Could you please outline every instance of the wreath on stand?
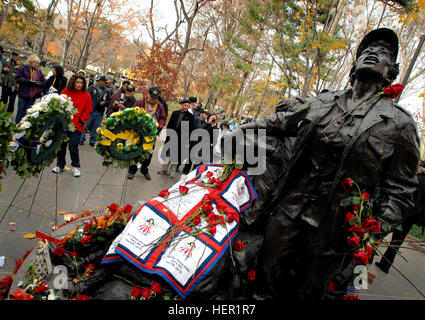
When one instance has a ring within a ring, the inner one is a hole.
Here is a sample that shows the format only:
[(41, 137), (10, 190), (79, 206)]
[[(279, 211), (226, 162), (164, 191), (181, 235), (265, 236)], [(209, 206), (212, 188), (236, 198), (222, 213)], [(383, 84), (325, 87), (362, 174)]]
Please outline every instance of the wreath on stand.
[[(9, 167), (9, 154), (12, 148), (14, 147), (10, 147), (10, 143), (13, 139), (14, 134), (20, 131), (16, 126), (15, 123), (11, 121), (12, 113), (7, 112), (5, 103), (0, 103), (0, 180), (2, 179), (2, 175), (5, 168)], [(2, 188), (0, 183), (0, 192)]]
[(72, 102), (66, 95), (50, 94), (45, 96), (37, 103), (27, 110), (27, 115), (23, 117), (18, 127), (22, 132), (15, 134), (13, 142), (10, 144), (13, 148), (12, 159), (11, 163), (18, 175), (24, 179), (37, 175), (42, 172), (45, 167), (50, 165), (56, 158), (57, 152), (61, 146), (62, 142), (66, 142), (70, 139), (64, 134), (67, 130), (74, 131), (75, 128), (72, 122), (72, 118), (77, 111)]
[(146, 114), (144, 109), (136, 107), (134, 108), (128, 108), (122, 111), (112, 113), (109, 118), (102, 121), (101, 127), (97, 129), (98, 134), (96, 139), (97, 141), (95, 148), (96, 152), (104, 158), (103, 163), (104, 166), (110, 166), (124, 168), (134, 165), (147, 159), (153, 153), (153, 149), (157, 136), (158, 132), (157, 128), (158, 124), (149, 114)]

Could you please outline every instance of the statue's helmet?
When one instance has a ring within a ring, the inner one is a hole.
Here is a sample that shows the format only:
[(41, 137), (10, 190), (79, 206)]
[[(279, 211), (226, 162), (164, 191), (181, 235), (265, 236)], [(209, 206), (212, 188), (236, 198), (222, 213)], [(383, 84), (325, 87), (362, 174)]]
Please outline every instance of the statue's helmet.
[(371, 31), (365, 36), (359, 45), (356, 56), (357, 60), (364, 50), (371, 44), (378, 42), (384, 42), (387, 44), (387, 48), (391, 51), (391, 55), (393, 59), (393, 62), (396, 62), (398, 54), (399, 44), (398, 37), (394, 31), (388, 28), (380, 28)]

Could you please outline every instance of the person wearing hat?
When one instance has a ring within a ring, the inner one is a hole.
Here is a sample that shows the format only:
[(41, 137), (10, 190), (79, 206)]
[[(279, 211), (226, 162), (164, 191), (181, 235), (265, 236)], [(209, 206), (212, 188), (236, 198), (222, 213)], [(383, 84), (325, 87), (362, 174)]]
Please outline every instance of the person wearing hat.
[[(190, 143), (190, 135), (195, 128), (194, 123), (194, 118), (193, 114), (189, 112), (191, 101), (184, 99), (179, 102), (180, 106), (181, 105), (180, 109), (175, 111), (171, 114), (170, 119), (167, 125), (167, 137), (164, 146), (160, 155), (162, 162), (167, 163), (163, 165), (162, 170), (158, 171), (158, 174), (164, 175), (168, 174), (172, 177), (174, 173), (177, 169), (177, 165), (181, 165), (186, 160), (191, 160), (189, 159), (183, 159), (182, 150), (182, 145), (189, 149)], [(170, 143), (170, 138), (169, 131), (173, 131), (177, 133), (178, 142), (177, 146), (177, 155), (172, 155), (168, 154), (169, 151), (165, 146)], [(174, 158), (178, 159), (177, 163), (170, 163), (171, 167), (169, 168), (168, 160), (171, 155), (173, 159)], [(188, 136), (185, 136), (183, 127), (187, 125), (188, 131)], [(182, 173), (186, 174), (189, 172), (184, 172)]]
[(150, 96), (154, 97), (163, 105), (165, 112), (167, 118), (168, 115), (168, 105), (164, 99), (162, 98), (161, 93), (161, 88), (157, 86), (156, 86), (149, 88), (149, 92)]
[(109, 93), (106, 89), (106, 80), (107, 80), (105, 76), (98, 77), (95, 85), (88, 88), (87, 92), (88, 91), (91, 96), (92, 100), (92, 111), (90, 116), (85, 125), (85, 129), (81, 135), (79, 144), (82, 145), (84, 144), (87, 129), (91, 131), (90, 136), (89, 142), (90, 146), (94, 146), (96, 141), (97, 133), (97, 129), (100, 125), (106, 108), (109, 104), (111, 99)]
[(196, 119), (198, 115), (199, 117), (199, 112), (195, 117), (195, 111), (197, 103), (197, 98), (192, 96), (193, 97), (189, 97), (188, 99), (190, 103), (190, 105), (189, 112), (194, 115), (194, 116)]
[[(245, 133), (264, 129), (267, 133), (265, 161), (265, 169), (255, 175), (251, 172), (253, 185), (258, 195), (255, 205), (244, 212), (240, 228), (252, 231), (263, 237), (262, 244), (255, 257), (257, 275), (254, 290), (257, 297), (281, 298), (301, 300), (342, 299), (348, 285), (354, 278), (355, 263), (352, 249), (347, 244), (349, 226), (345, 222), (350, 207), (341, 207), (340, 200), (350, 196), (340, 185), (342, 179), (349, 178), (370, 194), (369, 204), (373, 209), (373, 217), (382, 224), (386, 224), (390, 230), (400, 229), (409, 207), (413, 205), (412, 196), (418, 185), (416, 174), (419, 161), (419, 141), (415, 122), (410, 113), (394, 102), (391, 97), (383, 93), (382, 89), (393, 83), (398, 74), (398, 37), (391, 29), (381, 28), (372, 31), (361, 41), (350, 74), (351, 88), (339, 91), (329, 91), (308, 99), (305, 103), (238, 128), (224, 139), (224, 146), (233, 138), (244, 137), (245, 148), (254, 148), (261, 142), (250, 138)], [(388, 233), (381, 230), (371, 234), (378, 240)], [(233, 151), (225, 157), (245, 159)], [(327, 290), (331, 280), (335, 286), (334, 290)]]
[[(134, 107), (139, 107), (145, 110), (146, 114), (149, 114), (158, 124), (158, 135), (165, 124), (167, 119), (165, 111), (163, 105), (159, 102), (158, 97), (158, 90), (150, 88), (149, 92), (147, 97), (139, 100), (135, 103)], [(149, 173), (149, 168), (153, 154), (151, 154), (146, 160), (142, 162), (141, 167), (141, 172), (147, 180), (151, 180), (151, 177)], [(128, 179), (133, 179), (135, 174), (137, 171), (137, 166), (130, 166), (129, 168)]]
[(127, 87), (127, 86), (131, 84), (130, 81), (126, 80), (122, 82), (121, 88), (116, 91), (111, 97), (111, 99), (110, 103), (106, 112), (106, 114), (109, 118), (109, 115), (118, 110), (116, 106), (117, 102), (122, 101), (125, 99), (125, 95)]
[(122, 93), (118, 100), (115, 100), (114, 103), (111, 102), (106, 113), (107, 117), (108, 117), (114, 112), (121, 111), (127, 108), (131, 108), (135, 107), (136, 102), (137, 102), (134, 96), (135, 94), (135, 87), (131, 84), (126, 85), (126, 89), (125, 93)]
[(2, 82), (2, 89), (1, 100), (4, 104), (8, 104), (7, 112), (13, 113), (17, 92), (17, 88), (18, 86), (15, 77), (17, 68), (19, 64), (18, 59), (20, 53), (12, 52), (11, 58), (5, 60), (2, 66), (1, 76)]

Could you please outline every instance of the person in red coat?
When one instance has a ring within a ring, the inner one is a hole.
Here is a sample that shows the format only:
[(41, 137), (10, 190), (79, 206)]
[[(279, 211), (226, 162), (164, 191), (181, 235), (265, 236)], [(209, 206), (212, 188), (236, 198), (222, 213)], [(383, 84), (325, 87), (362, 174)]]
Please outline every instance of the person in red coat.
[[(67, 134), (70, 139), (69, 142), (69, 149), (71, 158), (72, 174), (76, 177), (81, 176), (79, 153), (78, 146), (81, 135), (84, 130), (84, 127), (92, 111), (92, 103), (91, 96), (87, 91), (87, 85), (84, 76), (76, 74), (72, 77), (68, 83), (68, 87), (60, 93), (67, 96), (72, 100), (73, 104), (79, 111), (74, 116), (72, 120), (76, 130), (73, 132), (68, 130)], [(65, 164), (66, 148), (68, 143), (62, 143), (61, 148), (57, 155), (57, 166), (51, 170), (55, 173), (59, 173), (64, 171)]]

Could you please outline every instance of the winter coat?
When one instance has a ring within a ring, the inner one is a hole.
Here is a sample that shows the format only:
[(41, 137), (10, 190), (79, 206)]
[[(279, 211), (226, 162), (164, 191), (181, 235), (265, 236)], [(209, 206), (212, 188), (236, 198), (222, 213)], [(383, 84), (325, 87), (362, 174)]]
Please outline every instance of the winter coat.
[[(28, 65), (23, 65), (25, 66), (20, 66), (17, 70), (15, 78), (19, 85), (18, 92), (18, 96), (35, 98), (39, 98), (41, 95), (41, 89), (43, 86), (45, 81), (45, 77), (40, 68), (32, 68)], [(33, 69), (33, 74), (31, 77), (31, 69)]]

